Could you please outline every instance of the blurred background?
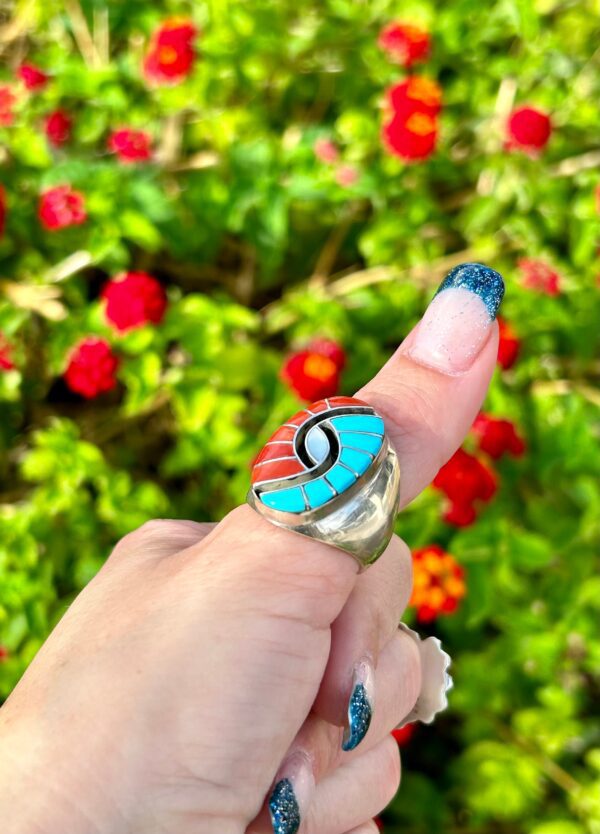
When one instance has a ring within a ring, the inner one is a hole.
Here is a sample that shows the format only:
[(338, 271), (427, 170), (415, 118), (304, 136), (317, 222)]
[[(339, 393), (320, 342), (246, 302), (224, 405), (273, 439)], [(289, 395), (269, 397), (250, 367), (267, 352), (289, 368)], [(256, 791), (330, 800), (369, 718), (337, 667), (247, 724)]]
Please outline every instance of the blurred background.
[(506, 276), (498, 367), (487, 401), (463, 447), (397, 523), (414, 552), (415, 589), (407, 620), (441, 637), (454, 659), (451, 708), (433, 725), (398, 732), (404, 763), (403, 787), (381, 821), (386, 832), (493, 834), (598, 834), (600, 830), (600, 618), (599, 286), (600, 262), (600, 3), (596, 0), (451, 0), (413, 3), (400, 0), (207, 0), (203, 2), (4, 0), (0, 8), (0, 693), (5, 698), (73, 596), (94, 576), (117, 539), (152, 516), (217, 519), (245, 498), (251, 462), (270, 433), (303, 403), (337, 393), (354, 393), (382, 364), (417, 320), (443, 275), (459, 261), (484, 261)]

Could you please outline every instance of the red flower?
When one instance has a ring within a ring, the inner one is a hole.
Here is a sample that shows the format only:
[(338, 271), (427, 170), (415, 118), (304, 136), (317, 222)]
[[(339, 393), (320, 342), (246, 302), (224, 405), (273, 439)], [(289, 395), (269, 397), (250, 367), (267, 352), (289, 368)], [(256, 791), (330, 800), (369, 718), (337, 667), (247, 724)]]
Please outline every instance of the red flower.
[(56, 230), (84, 223), (87, 217), (84, 205), (84, 196), (69, 185), (63, 185), (49, 189), (41, 194), (38, 210), (39, 219), (44, 227), (49, 230)]
[(4, 235), (5, 227), (6, 226), (7, 208), (6, 190), (2, 184), (0, 184), (0, 238)]
[(149, 322), (158, 324), (164, 316), (167, 305), (167, 299), (162, 285), (149, 274), (142, 272), (129, 272), (107, 282), (102, 291), (101, 297), (106, 301), (105, 314), (107, 319), (117, 330), (122, 332)]
[(305, 349), (292, 354), (285, 363), (281, 372), (281, 378), (301, 398), (309, 402), (333, 396), (338, 392), (340, 376), (340, 370), (332, 358), (309, 349)]
[(387, 53), (391, 59), (401, 64), (406, 68), (410, 68), (414, 63), (425, 60), (429, 54), (431, 42), (429, 33), (420, 27), (412, 24), (399, 22), (392, 22), (383, 28), (378, 39), (378, 46)]
[(17, 100), (17, 98), (12, 89), (8, 85), (0, 86), (0, 127), (6, 127), (11, 125), (14, 120), (14, 114), (13, 107)]
[(475, 508), (472, 504), (465, 504), (458, 502), (450, 502), (443, 514), (443, 520), (448, 524), (458, 527), (466, 527), (471, 525), (475, 522), (477, 515)]
[(374, 821), (376, 825), (379, 830), (383, 831), (384, 828), (383, 823), (380, 817), (375, 817), (373, 821)]
[(490, 415), (480, 413), (474, 422), (472, 429), (478, 440), (479, 449), (494, 459), (499, 459), (505, 452), (516, 457), (522, 456), (526, 448), (524, 440), (517, 432), (514, 423), (508, 420), (496, 418)]
[(392, 735), (397, 742), (399, 746), (406, 746), (412, 738), (417, 728), (416, 723), (409, 723), (399, 729), (395, 729), (392, 731)]
[(12, 348), (2, 333), (0, 331), (0, 370), (6, 371), (14, 369), (15, 366), (12, 360)]
[(6, 646), (0, 644), (0, 663), (5, 662), (10, 658), (10, 652)]
[(548, 143), (552, 130), (551, 120), (547, 114), (530, 106), (523, 106), (514, 110), (510, 115), (507, 126), (508, 137), (506, 145), (510, 148), (518, 148), (530, 153), (540, 152)]
[(456, 561), (453, 556), (446, 552), (439, 545), (430, 545), (413, 551), (413, 590), (409, 605), (415, 607), (417, 619), (423, 622), (430, 622), (440, 615), (454, 614), (466, 592), (464, 577), (464, 570)]
[(326, 138), (320, 138), (315, 141), (313, 148), (315, 156), (322, 162), (331, 164), (337, 161), (340, 152), (334, 142)]
[(449, 506), (443, 515), (445, 522), (459, 526), (468, 526), (475, 520), (476, 512), (474, 505), (476, 501), (489, 502), (496, 492), (497, 486), (495, 473), (479, 459), (460, 448), (439, 471), (433, 482), (433, 486), (443, 492), (449, 500)]
[(502, 318), (498, 317), (499, 331), (499, 342), (497, 362), (505, 371), (512, 368), (518, 357), (520, 350), (521, 342), (516, 333), (510, 324)]
[(529, 258), (521, 258), (518, 262), (518, 266), (522, 274), (522, 286), (528, 289), (534, 290), (550, 296), (554, 296), (560, 294), (560, 278), (559, 274), (543, 261)]
[(186, 78), (191, 72), (195, 58), (195, 53), (193, 41), (197, 33), (195, 27), (191, 21), (179, 18), (174, 18), (165, 21), (153, 35), (148, 52), (144, 61), (143, 70), (148, 81), (158, 84), (175, 84)]
[(125, 128), (114, 131), (110, 136), (108, 142), (108, 148), (117, 155), (120, 161), (127, 164), (142, 161), (146, 161), (150, 159), (152, 155), (151, 148), (151, 137), (146, 131)]
[(68, 142), (71, 136), (72, 120), (69, 114), (60, 108), (48, 114), (45, 118), (45, 133), (50, 143), (55, 146), (59, 147)]
[(387, 101), (394, 114), (408, 117), (416, 112), (425, 113), (433, 117), (440, 113), (442, 105), (442, 91), (437, 82), (429, 78), (421, 76), (411, 76), (387, 90)]
[(70, 356), (67, 368), (64, 375), (67, 386), (74, 392), (88, 399), (94, 398), (100, 394), (114, 389), (117, 383), (116, 376), (119, 361), (106, 341), (95, 337), (87, 337), (76, 346)]
[(435, 149), (438, 133), (436, 119), (424, 112), (415, 112), (406, 119), (402, 116), (395, 116), (383, 126), (382, 138), (389, 151), (407, 161), (413, 161), (425, 159), (432, 154)]
[(23, 82), (27, 90), (34, 92), (42, 90), (46, 85), (50, 78), (50, 76), (43, 72), (41, 69), (30, 63), (23, 63), (18, 69), (18, 76)]
[(327, 357), (333, 361), (339, 371), (344, 369), (346, 362), (346, 354), (343, 347), (337, 342), (331, 339), (319, 337), (314, 339), (309, 343), (308, 348), (311, 352)]

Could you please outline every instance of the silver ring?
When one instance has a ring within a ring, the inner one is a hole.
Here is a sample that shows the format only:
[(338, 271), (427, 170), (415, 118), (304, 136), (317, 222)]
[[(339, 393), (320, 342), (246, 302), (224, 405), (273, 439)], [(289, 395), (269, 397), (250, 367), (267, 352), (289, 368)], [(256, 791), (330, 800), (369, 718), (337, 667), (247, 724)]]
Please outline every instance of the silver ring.
[(273, 434), (256, 459), (252, 472), (251, 486), (247, 498), (249, 504), (272, 523), (346, 551), (364, 567), (376, 560), (390, 541), (399, 500), (400, 470), (396, 454), (389, 441), (382, 418), (366, 403), (351, 397), (332, 397), (312, 404), (292, 417)]

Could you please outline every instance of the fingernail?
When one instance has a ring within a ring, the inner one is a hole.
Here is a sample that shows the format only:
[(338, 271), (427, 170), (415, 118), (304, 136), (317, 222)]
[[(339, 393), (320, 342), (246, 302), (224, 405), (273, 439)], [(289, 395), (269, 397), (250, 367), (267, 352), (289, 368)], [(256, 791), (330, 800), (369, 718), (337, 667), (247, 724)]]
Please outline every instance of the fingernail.
[(367, 733), (371, 722), (374, 705), (374, 674), (372, 662), (366, 658), (356, 664), (353, 673), (352, 688), (348, 705), (348, 722), (343, 735), (342, 746), (343, 751), (351, 751), (359, 745)]
[(302, 751), (296, 751), (283, 762), (276, 778), (275, 784), (268, 801), (272, 827), (274, 834), (296, 834), (300, 826), (301, 821), (311, 801), (315, 786), (312, 764), (308, 755)]
[(414, 361), (448, 374), (459, 374), (470, 368), (489, 336), (491, 326), (504, 295), (504, 283), (500, 274), (487, 266), (474, 263), (465, 263), (454, 268), (442, 282), (434, 298), (427, 309), (405, 351)]

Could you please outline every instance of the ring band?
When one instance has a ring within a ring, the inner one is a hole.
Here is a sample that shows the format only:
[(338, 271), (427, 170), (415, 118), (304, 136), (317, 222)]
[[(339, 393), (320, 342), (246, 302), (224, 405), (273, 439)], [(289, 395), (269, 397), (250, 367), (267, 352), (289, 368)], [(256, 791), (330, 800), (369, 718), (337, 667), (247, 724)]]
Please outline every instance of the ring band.
[(382, 418), (366, 403), (351, 397), (332, 397), (312, 404), (292, 417), (273, 434), (255, 460), (247, 501), (254, 509), (274, 524), (339, 548), (349, 553), (364, 567), (374, 562), (385, 549), (391, 538), (399, 501), (400, 471), (396, 454), (389, 441)]

